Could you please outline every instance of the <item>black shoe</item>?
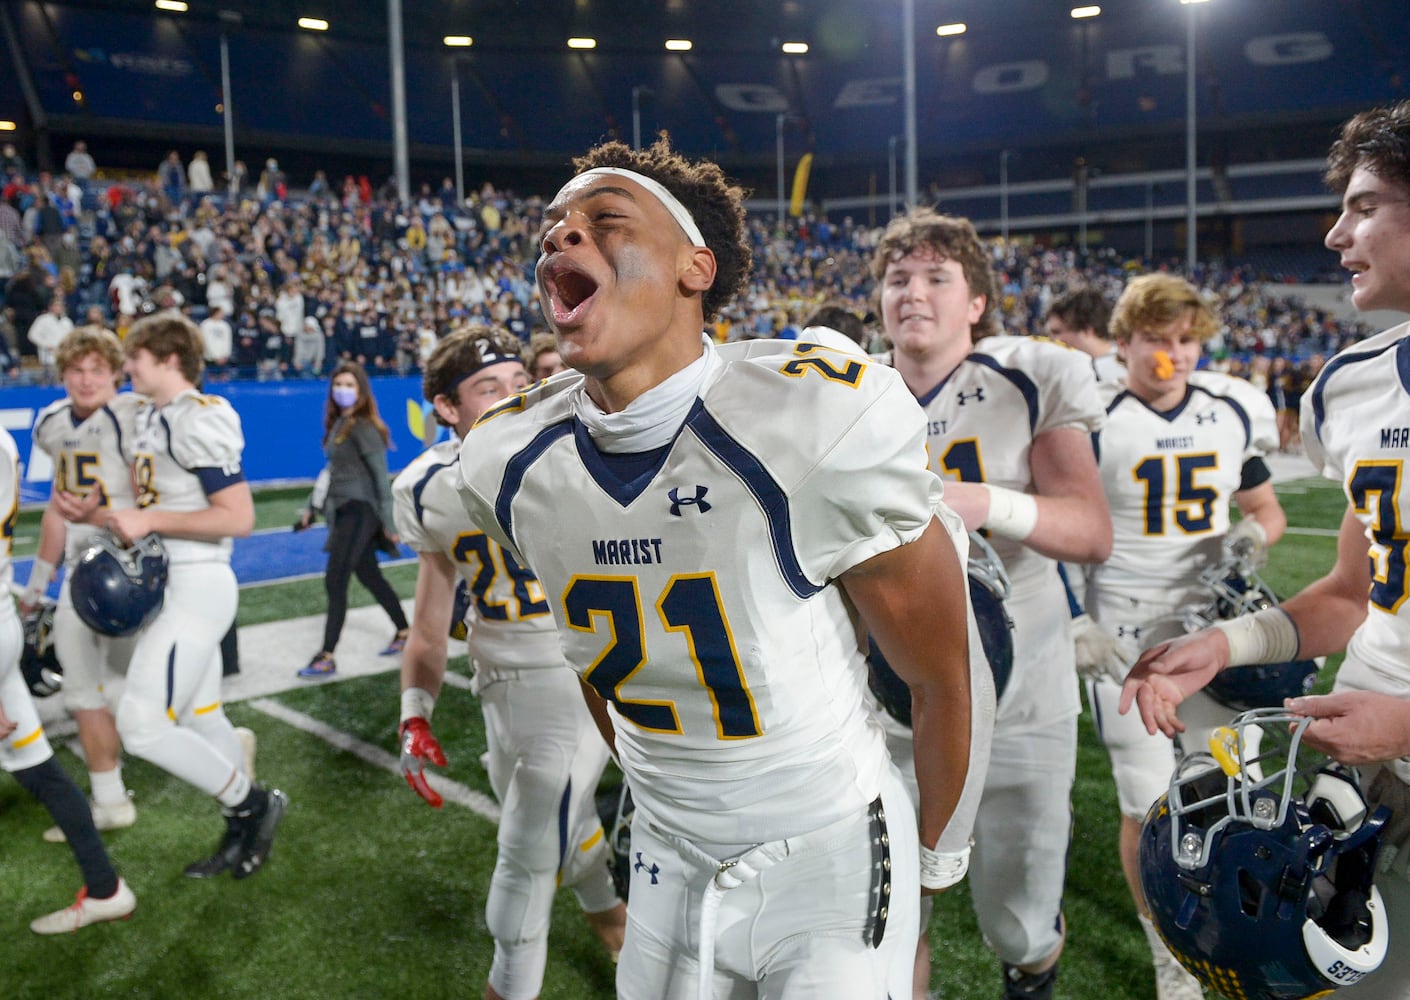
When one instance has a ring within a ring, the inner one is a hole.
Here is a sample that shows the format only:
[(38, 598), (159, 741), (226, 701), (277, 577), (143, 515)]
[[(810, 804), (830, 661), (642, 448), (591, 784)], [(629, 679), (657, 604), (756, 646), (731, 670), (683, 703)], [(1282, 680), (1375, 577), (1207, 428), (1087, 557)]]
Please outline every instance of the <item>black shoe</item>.
[(277, 789), (268, 790), (265, 805), (261, 811), (241, 819), (242, 833), (239, 856), (234, 866), (233, 878), (244, 879), (258, 872), (268, 858), (276, 831), (288, 806), (288, 795)]
[(194, 878), (209, 878), (217, 876), (234, 867), (240, 856), (242, 840), (242, 827), (238, 818), (232, 814), (225, 816), (226, 830), (215, 853), (208, 858), (189, 864), (184, 870), (184, 876)]
[(1003, 967), (1005, 983), (1004, 1000), (1053, 1000), (1057, 975), (1057, 964), (1040, 973), (1025, 973), (1017, 967), (1004, 963)]

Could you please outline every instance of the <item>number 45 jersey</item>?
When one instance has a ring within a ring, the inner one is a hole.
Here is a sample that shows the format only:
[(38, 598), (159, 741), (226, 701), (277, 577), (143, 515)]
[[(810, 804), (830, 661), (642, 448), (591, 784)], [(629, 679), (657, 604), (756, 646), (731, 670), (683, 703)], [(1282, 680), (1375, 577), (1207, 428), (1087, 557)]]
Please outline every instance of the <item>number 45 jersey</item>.
[(472, 520), (536, 571), (557, 621), (567, 661), (610, 705), (619, 754), (637, 804), (661, 826), (690, 840), (742, 845), (802, 834), (862, 809), (877, 796), (888, 760), (881, 732), (866, 710), (866, 674), (856, 632), (836, 578), (849, 568), (920, 536), (939, 508), (940, 482), (926, 467), (924, 416), (895, 372), (861, 359), (794, 342), (757, 341), (714, 349), (713, 367), (674, 441), (626, 467), (621, 456), (603, 456), (574, 415), (574, 394), (584, 391), (582, 378), (550, 379), (490, 410), (467, 436), (462, 451), (462, 497)]
[[(1341, 483), (1353, 513), (1364, 526), (1369, 543), (1371, 575), (1367, 616), (1348, 642), (1346, 660), (1337, 677), (1336, 688), (1366, 690), (1410, 698), (1410, 674), (1405, 653), (1410, 644), (1410, 606), (1405, 602), (1410, 580), (1406, 573), (1407, 527), (1410, 523), (1410, 490), (1406, 483), (1406, 460), (1410, 453), (1410, 323), (1395, 326), (1335, 355), (1306, 392), (1301, 409), (1302, 440), (1308, 456), (1325, 477)], [(1410, 763), (1402, 759), (1395, 767), (1402, 780), (1410, 780)]]

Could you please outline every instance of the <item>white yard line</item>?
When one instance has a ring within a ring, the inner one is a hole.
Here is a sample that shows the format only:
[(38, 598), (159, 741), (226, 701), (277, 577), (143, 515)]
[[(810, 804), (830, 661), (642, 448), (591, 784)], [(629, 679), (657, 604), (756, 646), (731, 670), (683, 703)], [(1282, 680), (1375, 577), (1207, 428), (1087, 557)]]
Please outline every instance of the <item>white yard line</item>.
[[(400, 777), (401, 771), (398, 757), (381, 748), (354, 737), (323, 722), (268, 698), (257, 698), (246, 703), (252, 708), (295, 728), (321, 739), (338, 749), (352, 754), (367, 763)], [(460, 783), (428, 770), (426, 774), (430, 786), (447, 800), (463, 807), (497, 825), (500, 817), (500, 808), (493, 799)]]

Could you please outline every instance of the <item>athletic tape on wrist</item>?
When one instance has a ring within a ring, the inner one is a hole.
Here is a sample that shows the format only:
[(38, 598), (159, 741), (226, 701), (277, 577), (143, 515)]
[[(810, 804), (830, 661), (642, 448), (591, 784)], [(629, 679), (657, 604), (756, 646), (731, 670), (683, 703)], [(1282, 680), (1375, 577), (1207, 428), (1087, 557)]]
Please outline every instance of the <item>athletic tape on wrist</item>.
[(401, 691), (401, 721), (405, 722), (412, 718), (422, 718), (430, 723), (436, 699), (431, 693), (422, 688), (412, 687)]
[(1037, 522), (1038, 512), (1035, 497), (1025, 493), (982, 483), (990, 496), (990, 509), (983, 525), (998, 536), (1016, 541), (1023, 541), (1031, 534)]
[(924, 889), (937, 890), (946, 889), (960, 882), (966, 876), (969, 865), (971, 849), (968, 845), (960, 852), (941, 852), (928, 848), (923, 843), (919, 845), (920, 855), (920, 882)]
[(36, 557), (33, 562), (28, 581), (21, 598), (23, 603), (30, 605), (37, 603), (39, 599), (45, 592), (49, 583), (53, 578), (56, 569), (55, 565), (40, 558)]
[(1268, 608), (1253, 614), (1218, 622), (1211, 626), (1225, 634), (1230, 649), (1229, 666), (1280, 663), (1295, 659), (1298, 651), (1299, 639), (1296, 624), (1282, 608)]

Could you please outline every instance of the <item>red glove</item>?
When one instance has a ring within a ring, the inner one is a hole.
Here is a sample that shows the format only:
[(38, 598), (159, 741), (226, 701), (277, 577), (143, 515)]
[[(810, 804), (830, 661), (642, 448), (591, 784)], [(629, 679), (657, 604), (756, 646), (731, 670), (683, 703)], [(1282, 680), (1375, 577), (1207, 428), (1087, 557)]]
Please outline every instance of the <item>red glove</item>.
[(447, 759), (440, 745), (431, 732), (430, 724), (425, 718), (413, 717), (402, 722), (399, 729), (400, 761), (403, 774), (409, 786), (432, 807), (439, 808), (443, 805), (443, 798), (429, 786), (423, 767), (423, 760), (444, 768), (447, 764)]

